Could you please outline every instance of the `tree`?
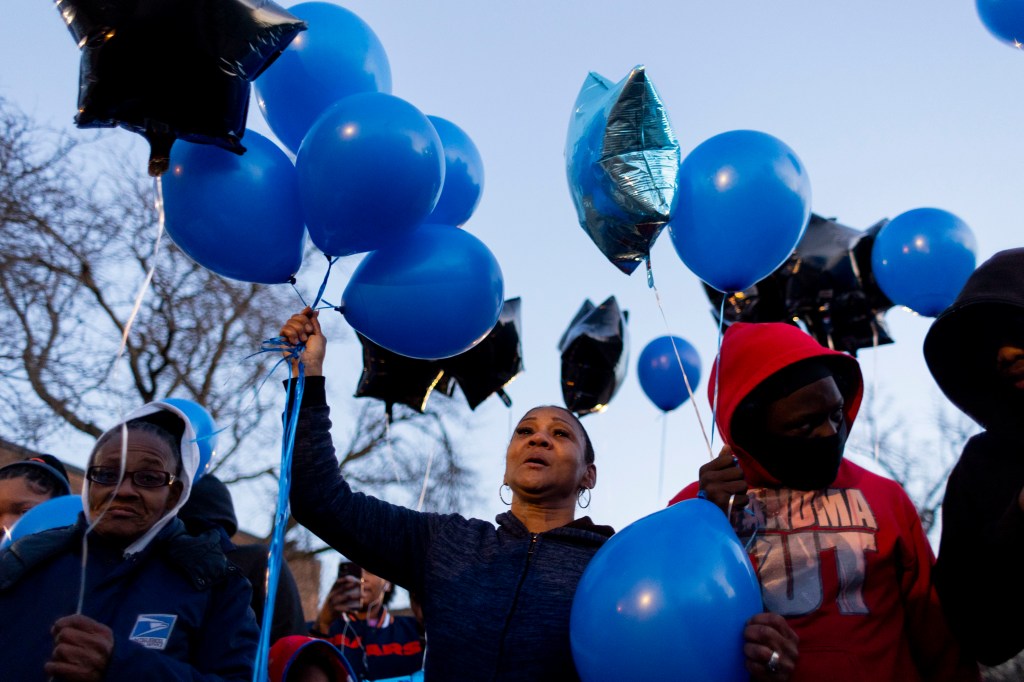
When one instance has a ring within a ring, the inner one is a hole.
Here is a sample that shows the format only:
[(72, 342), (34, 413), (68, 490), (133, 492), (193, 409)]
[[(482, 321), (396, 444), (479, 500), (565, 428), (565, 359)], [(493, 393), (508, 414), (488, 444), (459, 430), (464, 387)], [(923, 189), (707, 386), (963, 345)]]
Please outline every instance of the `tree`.
[(930, 535), (939, 518), (946, 482), (966, 443), (979, 429), (969, 417), (953, 409), (946, 402), (937, 402), (934, 407), (932, 422), (925, 435), (912, 433), (905, 416), (893, 408), (885, 398), (880, 398), (881, 405), (875, 405), (875, 400), (865, 400), (865, 408), (861, 417), (868, 429), (860, 429), (848, 445), (849, 451), (874, 460), (889, 476), (904, 488), (916, 507), (926, 534)]
[[(275, 466), (270, 457), (235, 457), (239, 451), (278, 453), (279, 421), (267, 413), (280, 410), (279, 389), (255, 395), (270, 363), (246, 360), (297, 304), (289, 287), (252, 284), (225, 279), (192, 262), (166, 236), (155, 250), (158, 221), (153, 184), (94, 142), (78, 143), (61, 134), (43, 130), (8, 102), (0, 98), (0, 319), (8, 340), (0, 350), (0, 437), (38, 449), (74, 440), (75, 433), (95, 437), (121, 413), (141, 403), (169, 396), (185, 397), (206, 406), (221, 427), (216, 468), (227, 483), (264, 477), (276, 488)], [(419, 492), (414, 475), (425, 471), (425, 463), (412, 450), (441, 449), (429, 495), (433, 503), (459, 506), (456, 492), (469, 478), (440, 413), (424, 415), (402, 414), (395, 424), (410, 434), (391, 439), (390, 451), (407, 484)], [(375, 472), (369, 456), (387, 449), (383, 410), (365, 406), (359, 416), (357, 433), (341, 463), (365, 483), (379, 486), (386, 480)], [(152, 268), (152, 280), (128, 331), (138, 291)], [(123, 359), (114, 361), (124, 334)]]

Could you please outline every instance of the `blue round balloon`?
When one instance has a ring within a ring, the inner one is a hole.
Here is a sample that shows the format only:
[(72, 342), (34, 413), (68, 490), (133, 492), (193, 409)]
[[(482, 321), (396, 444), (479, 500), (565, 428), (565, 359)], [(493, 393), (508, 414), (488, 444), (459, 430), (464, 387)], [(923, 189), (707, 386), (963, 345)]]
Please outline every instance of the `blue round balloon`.
[(12, 527), (9, 534), (0, 545), (1, 550), (24, 536), (47, 530), (73, 525), (76, 521), (79, 513), (83, 511), (81, 499), (78, 495), (63, 495), (48, 500), (28, 510)]
[(354, 272), (343, 294), (345, 317), (351, 326), (378, 345), (402, 355), (422, 359), (440, 359), (464, 352), (486, 337), (498, 320), (503, 304), (503, 277), (496, 259), (482, 242), (471, 234), (452, 225), (422, 225), (401, 243), (369, 253)]
[(1024, 47), (1024, 0), (976, 0), (976, 7), (981, 21), (990, 33), (1003, 42), (1018, 49)]
[(653, 340), (643, 349), (638, 361), (638, 375), (641, 387), (649, 399), (661, 410), (667, 412), (675, 409), (688, 400), (690, 396), (684, 381), (683, 372), (692, 390), (696, 391), (701, 375), (701, 361), (696, 349), (684, 339), (674, 336), (663, 336)]
[(445, 162), (445, 172), (444, 183), (438, 201), (426, 222), (461, 226), (469, 219), (479, 202), (482, 193), (484, 176), (482, 159), (476, 146), (463, 129), (448, 120), (435, 116), (428, 116), (438, 134), (443, 146)]
[(218, 429), (212, 415), (201, 405), (191, 400), (180, 398), (166, 398), (161, 401), (177, 408), (187, 417), (195, 433), (200, 457), (199, 465), (193, 479), (193, 484), (201, 478), (207, 471), (212, 460), (216, 455)]
[(321, 114), (334, 103), (350, 95), (366, 92), (391, 92), (391, 72), (387, 56), (381, 43), (370, 27), (354, 13), (340, 6), (324, 2), (308, 2), (291, 6), (288, 11), (308, 23), (308, 29), (297, 36), (266, 71), (254, 83), (257, 104), (273, 133), (293, 152), (297, 152), (304, 137)]
[(377, 249), (402, 239), (419, 225), (435, 206), (445, 177), (444, 154), (441, 141), (431, 122), (414, 106), (397, 97), (380, 93), (366, 93), (352, 96), (335, 104), (318, 120), (303, 142), (296, 161), (302, 208), (310, 238), (319, 249), (329, 256), (343, 256)]
[(685, 501), (636, 521), (609, 539), (591, 560), (577, 587), (570, 618), (571, 650), (582, 681), (637, 680), (744, 682), (749, 679), (745, 666), (743, 631), (748, 618), (762, 611), (761, 592), (753, 566), (721, 510), (710, 502), (698, 499)]
[(169, 171), (162, 176), (166, 231), (180, 249), (200, 265), (223, 276), (248, 282), (269, 283), (287, 282), (301, 267), (305, 238), (305, 230), (301, 213), (295, 169), (285, 153), (270, 140), (249, 130), (244, 137), (248, 149), (244, 155), (237, 155), (214, 146), (178, 141), (171, 151)]
[(776, 137), (757, 131), (739, 130), (720, 134), (705, 141), (690, 153), (682, 163), (669, 227), (674, 246), (681, 259), (702, 281), (723, 292), (743, 291), (768, 275), (787, 259), (801, 238), (809, 220), (811, 195), (810, 181), (802, 163), (793, 150)]
[(966, 223), (952, 213), (937, 208), (919, 208), (900, 214), (881, 229), (875, 239), (872, 249), (872, 267), (875, 278), (882, 291), (895, 303), (906, 307), (924, 316), (936, 316), (952, 303), (975, 268), (977, 246), (975, 236)]

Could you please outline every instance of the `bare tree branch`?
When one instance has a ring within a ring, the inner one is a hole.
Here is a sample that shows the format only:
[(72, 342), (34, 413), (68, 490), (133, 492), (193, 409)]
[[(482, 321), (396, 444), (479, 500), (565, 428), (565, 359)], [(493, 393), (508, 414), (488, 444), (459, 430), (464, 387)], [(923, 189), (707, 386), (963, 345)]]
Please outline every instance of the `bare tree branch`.
[[(123, 407), (172, 396), (189, 398), (205, 406), (221, 426), (215, 470), (229, 484), (266, 481), (268, 492), (277, 489), (276, 439), (280, 430), (276, 402), (254, 396), (266, 370), (259, 362), (243, 362), (280, 323), (283, 312), (294, 307), (291, 289), (238, 282), (219, 277), (190, 260), (167, 238), (154, 259), (154, 239), (158, 222), (151, 181), (121, 160), (88, 150), (112, 168), (108, 173), (87, 172), (79, 160), (80, 147), (64, 136), (40, 129), (0, 96), (0, 321), (8, 331), (9, 342), (0, 352), (0, 439), (38, 449), (58, 445), (77, 432), (96, 437)], [(379, 403), (363, 401), (340, 465), (362, 487), (418, 499), (428, 459), (433, 458), (424, 507), (457, 511), (467, 500), (460, 491), (471, 480), (447, 427), (461, 418), (447, 397), (439, 396), (439, 407), (426, 415), (399, 410), (389, 426)], [(140, 285), (151, 268), (154, 276), (128, 337), (120, 365), (113, 361)]]

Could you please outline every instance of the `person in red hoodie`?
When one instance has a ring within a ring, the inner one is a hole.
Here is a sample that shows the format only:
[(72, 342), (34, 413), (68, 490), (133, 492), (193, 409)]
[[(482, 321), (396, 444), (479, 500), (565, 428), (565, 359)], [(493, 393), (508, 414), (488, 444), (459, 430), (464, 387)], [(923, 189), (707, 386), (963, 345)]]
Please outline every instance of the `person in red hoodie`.
[[(748, 541), (748, 550), (760, 581), (766, 612), (782, 615), (799, 638), (799, 655), (790, 679), (796, 681), (851, 681), (892, 682), (978, 680), (977, 665), (964, 657), (946, 624), (931, 579), (933, 555), (913, 504), (897, 483), (872, 473), (843, 458), (845, 442), (861, 403), (863, 383), (858, 363), (851, 356), (824, 348), (802, 330), (785, 323), (735, 323), (727, 330), (708, 388), (713, 405), (718, 387), (716, 422), (726, 444), (719, 457), (700, 468), (699, 480), (683, 489), (669, 504), (697, 496), (708, 498), (729, 514), (738, 534)], [(779, 668), (779, 651), (760, 653), (764, 671)]]

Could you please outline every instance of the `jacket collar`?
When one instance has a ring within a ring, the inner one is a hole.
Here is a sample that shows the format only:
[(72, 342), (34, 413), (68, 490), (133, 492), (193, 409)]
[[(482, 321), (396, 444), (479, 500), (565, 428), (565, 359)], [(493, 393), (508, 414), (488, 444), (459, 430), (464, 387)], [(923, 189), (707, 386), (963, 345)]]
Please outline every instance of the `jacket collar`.
[[(544, 536), (574, 538), (586, 543), (601, 544), (616, 531), (610, 526), (594, 524), (588, 515), (575, 520), (563, 526), (541, 533)], [(527, 537), (531, 534), (522, 521), (510, 511), (498, 515), (495, 519), (499, 527), (516, 537)]]
[[(216, 531), (210, 531), (197, 536), (188, 535), (182, 522), (175, 518), (164, 526), (147, 548), (148, 552), (161, 552), (172, 565), (186, 577), (197, 590), (203, 590), (222, 579), (231, 568), (231, 564), (220, 548), (220, 537)], [(76, 525), (54, 529), (26, 536), (13, 544), (5, 551), (0, 554), (0, 590), (5, 590), (15, 585), (27, 574), (43, 563), (63, 553), (77, 553), (86, 527), (84, 516), (80, 515)], [(133, 555), (124, 557), (125, 561), (134, 560), (141, 557)]]

